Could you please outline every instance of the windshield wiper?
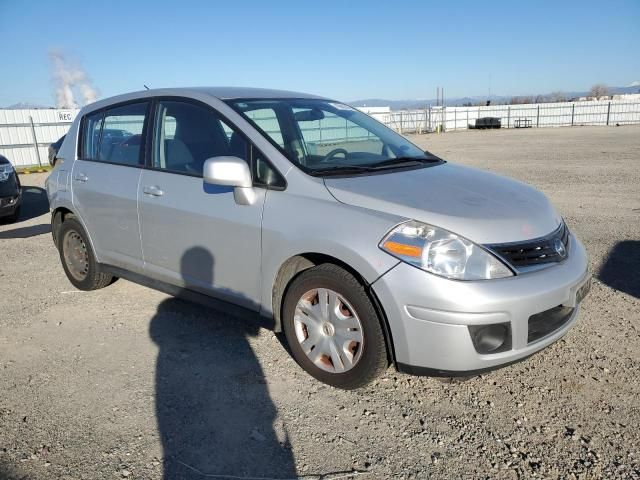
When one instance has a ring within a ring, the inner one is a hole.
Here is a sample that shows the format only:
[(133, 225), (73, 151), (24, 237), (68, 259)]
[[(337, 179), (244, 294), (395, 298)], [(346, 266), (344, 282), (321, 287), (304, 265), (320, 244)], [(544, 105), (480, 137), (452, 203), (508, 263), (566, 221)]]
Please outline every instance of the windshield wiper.
[(313, 171), (314, 174), (329, 175), (336, 175), (353, 173), (370, 172), (378, 169), (370, 166), (354, 165), (344, 165), (342, 166), (336, 166), (328, 168), (318, 169)]
[(374, 168), (393, 166), (398, 166), (407, 164), (418, 163), (440, 163), (442, 160), (434, 156), (428, 157), (398, 157), (385, 160), (371, 164), (370, 166)]
[(371, 164), (363, 165), (340, 165), (324, 169), (317, 169), (313, 171), (314, 174), (319, 175), (336, 175), (379, 171), (387, 168), (394, 167), (408, 166), (416, 164), (437, 163), (443, 162), (444, 161), (434, 156), (427, 157), (398, 157)]

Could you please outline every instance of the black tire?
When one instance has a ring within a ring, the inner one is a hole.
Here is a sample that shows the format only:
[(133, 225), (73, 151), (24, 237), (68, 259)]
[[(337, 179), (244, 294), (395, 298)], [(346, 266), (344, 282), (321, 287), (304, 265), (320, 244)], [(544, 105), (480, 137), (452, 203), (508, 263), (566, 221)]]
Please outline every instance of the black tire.
[[(333, 264), (323, 264), (303, 271), (291, 282), (286, 292), (283, 304), (282, 322), (285, 335), (293, 357), (304, 370), (317, 379), (332, 386), (343, 389), (356, 389), (366, 385), (385, 372), (389, 364), (386, 344), (380, 319), (363, 285), (349, 272)], [(360, 360), (349, 370), (342, 373), (328, 372), (314, 364), (304, 352), (296, 336), (294, 318), (297, 303), (304, 294), (316, 288), (328, 288), (342, 296), (352, 306), (360, 320), (363, 338)]]
[[(84, 229), (78, 220), (72, 216), (67, 216), (61, 226), (57, 237), (61, 262), (69, 280), (77, 289), (87, 291), (94, 290), (106, 287), (113, 282), (114, 277), (111, 275), (102, 271), (96, 259), (90, 243)], [(65, 253), (72, 253), (65, 251), (67, 243), (65, 241), (68, 235), (76, 238), (81, 242), (86, 253), (86, 263), (83, 276), (78, 279), (78, 272), (74, 273), (74, 267), (68, 264)]]

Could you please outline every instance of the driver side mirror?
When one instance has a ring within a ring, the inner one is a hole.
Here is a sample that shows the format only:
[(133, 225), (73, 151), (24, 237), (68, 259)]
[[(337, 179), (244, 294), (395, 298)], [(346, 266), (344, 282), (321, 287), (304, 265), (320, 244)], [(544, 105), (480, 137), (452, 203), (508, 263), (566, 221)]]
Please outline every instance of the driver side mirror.
[(256, 196), (253, 187), (252, 176), (248, 165), (246, 161), (240, 158), (232, 156), (220, 156), (208, 158), (204, 163), (203, 170), (203, 179), (205, 183), (213, 185), (226, 186), (234, 187), (234, 198), (237, 204), (242, 205), (250, 205), (254, 203)]

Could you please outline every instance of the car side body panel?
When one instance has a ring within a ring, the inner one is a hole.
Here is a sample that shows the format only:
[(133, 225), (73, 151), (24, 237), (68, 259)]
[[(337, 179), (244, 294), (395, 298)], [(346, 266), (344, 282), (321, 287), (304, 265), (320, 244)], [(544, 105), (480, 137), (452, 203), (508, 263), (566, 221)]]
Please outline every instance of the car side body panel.
[(367, 283), (371, 283), (399, 262), (378, 248), (378, 243), (391, 228), (406, 219), (401, 217), (343, 204), (333, 198), (323, 184), (322, 179), (305, 176), (290, 182), (286, 191), (268, 191), (265, 205), (262, 228), (262, 314), (269, 316), (275, 312), (272, 297), (274, 285), (281, 266), (289, 259), (295, 256), (310, 253), (326, 255), (337, 259), (353, 268)]
[(138, 222), (137, 191), (142, 169), (138, 168), (77, 159), (73, 164), (73, 168), (70, 175), (73, 194), (73, 211), (84, 219), (84, 223), (93, 234), (94, 249), (100, 252), (99, 257), (101, 262), (138, 272), (142, 271), (143, 265)]
[[(227, 301), (232, 301), (252, 310), (258, 310), (260, 299), (260, 233), (262, 213), (266, 190), (256, 187), (256, 199), (252, 205), (238, 205), (234, 200), (233, 188), (205, 184), (201, 178), (153, 170), (143, 170), (138, 195), (140, 226), (145, 274), (156, 279), (209, 294)], [(155, 186), (162, 191), (162, 195), (157, 196), (144, 193), (149, 186)]]

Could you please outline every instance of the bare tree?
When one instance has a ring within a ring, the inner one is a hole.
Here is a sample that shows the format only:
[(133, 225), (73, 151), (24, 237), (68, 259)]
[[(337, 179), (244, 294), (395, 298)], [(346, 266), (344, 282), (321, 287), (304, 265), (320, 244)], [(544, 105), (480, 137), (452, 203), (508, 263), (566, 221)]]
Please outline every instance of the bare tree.
[(529, 96), (516, 96), (511, 98), (509, 103), (513, 105), (522, 104), (528, 104), (533, 103), (533, 99)]
[(609, 92), (608, 87), (604, 84), (596, 84), (591, 87), (589, 94), (589, 96), (594, 98), (598, 100), (603, 97), (609, 96)]
[(548, 100), (551, 102), (566, 102), (567, 100), (566, 95), (561, 91), (555, 91), (548, 96)]

